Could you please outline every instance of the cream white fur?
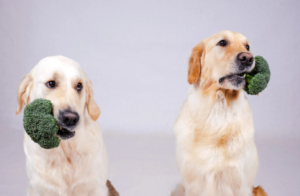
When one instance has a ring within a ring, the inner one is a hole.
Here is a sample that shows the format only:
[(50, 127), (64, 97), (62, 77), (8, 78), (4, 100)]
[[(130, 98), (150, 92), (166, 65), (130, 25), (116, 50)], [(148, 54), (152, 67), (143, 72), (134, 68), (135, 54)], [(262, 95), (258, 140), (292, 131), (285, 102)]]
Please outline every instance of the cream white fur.
[[(254, 139), (254, 128), (251, 109), (249, 104), (242, 89), (233, 89), (240, 93), (230, 104), (226, 99), (224, 91), (229, 86), (223, 86), (217, 83), (219, 78), (233, 72), (233, 59), (237, 53), (234, 53), (233, 58), (227, 58), (229, 62), (224, 62), (226, 50), (216, 46), (217, 41), (223, 39), (224, 37), (232, 43), (237, 45), (246, 40), (244, 36), (227, 31), (223, 31), (203, 41), (204, 48), (201, 60), (201, 75), (199, 80), (193, 85), (189, 91), (187, 99), (183, 105), (174, 126), (176, 136), (177, 150), (177, 162), (182, 181), (174, 191), (171, 196), (177, 196), (181, 195), (190, 196), (252, 196), (253, 183), (256, 175), (258, 164), (258, 156)], [(211, 81), (218, 85), (204, 93), (204, 87)], [(219, 66), (224, 64), (223, 68)], [(240, 52), (238, 48), (236, 52)]]
[[(62, 56), (53, 56), (41, 60), (25, 78), (19, 87), (21, 88), (25, 86), (23, 97), (19, 102), (20, 107), (38, 98), (43, 98), (51, 100), (53, 104), (54, 116), (57, 118), (59, 110), (69, 107), (80, 114), (80, 120), (75, 130), (75, 136), (67, 140), (61, 140), (59, 147), (51, 149), (43, 149), (36, 143), (25, 133), (24, 142), (24, 149), (26, 157), (26, 167), (30, 185), (27, 196), (80, 196), (84, 195), (95, 196), (108, 196), (108, 190), (106, 184), (108, 176), (108, 158), (101, 130), (99, 124), (91, 118), (87, 110), (87, 101), (88, 93), (92, 93), (85, 89), (90, 85), (90, 81), (80, 67), (79, 64), (72, 60)], [(59, 87), (55, 90), (47, 89), (45, 83), (53, 78), (55, 74), (59, 79)], [(84, 88), (80, 97), (74, 88), (73, 82), (76, 78), (82, 81)], [(98, 105), (93, 105), (93, 109), (97, 109)], [(28, 84), (23, 84), (27, 77)], [(23, 90), (19, 89), (19, 94)], [(90, 100), (94, 103), (94, 100)]]

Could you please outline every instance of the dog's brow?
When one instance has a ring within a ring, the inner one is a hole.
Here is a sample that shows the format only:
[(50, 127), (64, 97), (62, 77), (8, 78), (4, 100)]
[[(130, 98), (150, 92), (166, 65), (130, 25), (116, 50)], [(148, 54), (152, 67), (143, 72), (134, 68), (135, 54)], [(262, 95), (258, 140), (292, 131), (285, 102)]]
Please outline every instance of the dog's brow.
[(222, 36), (217, 39), (217, 43), (218, 43), (222, 40), (224, 40), (228, 42), (229, 42), (229, 40), (227, 36)]
[(56, 72), (54, 72), (52, 76), (49, 80), (51, 80), (58, 81), (60, 78), (59, 74)]
[(76, 87), (78, 83), (83, 83), (81, 78), (75, 78), (72, 82), (73, 86)]

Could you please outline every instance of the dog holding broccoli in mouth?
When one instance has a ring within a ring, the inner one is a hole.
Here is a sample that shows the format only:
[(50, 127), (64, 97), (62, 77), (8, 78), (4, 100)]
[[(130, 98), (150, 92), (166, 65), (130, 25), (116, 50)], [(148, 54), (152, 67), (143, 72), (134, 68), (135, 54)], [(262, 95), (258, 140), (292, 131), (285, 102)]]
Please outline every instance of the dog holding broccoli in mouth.
[(28, 196), (48, 195), (79, 196), (85, 195), (98, 196), (117, 196), (119, 195), (108, 179), (108, 159), (105, 145), (101, 129), (97, 121), (100, 114), (100, 109), (93, 98), (93, 93), (91, 82), (81, 68), (78, 63), (66, 57), (60, 56), (53, 56), (42, 59), (23, 79), (18, 90), (18, 103), (17, 114), (19, 114), (25, 105), (23, 121), (23, 125), (26, 132), (24, 142), (24, 149), (26, 157), (26, 167), (29, 180)]
[(254, 138), (254, 125), (250, 105), (244, 92), (250, 95), (256, 95), (262, 92), (266, 88), (270, 78), (270, 72), (268, 64), (261, 56), (253, 56), (248, 39), (240, 33), (228, 31), (221, 31), (203, 40), (192, 49), (188, 64), (188, 81), (191, 85), (187, 98), (184, 103), (175, 122), (174, 129), (176, 137), (177, 155), (177, 164), (182, 180), (173, 192), (171, 196), (265, 196), (267, 195), (260, 186), (254, 188), (254, 182), (258, 166), (258, 154)]

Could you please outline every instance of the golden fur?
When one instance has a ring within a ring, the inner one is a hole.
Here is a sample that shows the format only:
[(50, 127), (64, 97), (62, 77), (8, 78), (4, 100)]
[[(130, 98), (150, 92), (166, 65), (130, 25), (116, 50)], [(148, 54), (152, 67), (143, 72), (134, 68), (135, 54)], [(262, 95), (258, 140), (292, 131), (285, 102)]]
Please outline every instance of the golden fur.
[[(29, 196), (35, 196), (39, 195), (46, 196), (56, 196), (60, 195), (67, 196), (80, 196), (85, 195), (94, 196), (117, 196), (118, 194), (113, 187), (107, 180), (108, 174), (108, 160), (102, 134), (100, 127), (96, 121), (100, 114), (100, 110), (93, 97), (93, 92), (91, 82), (77, 62), (62, 56), (54, 56), (42, 59), (22, 81), (18, 90), (18, 106), (16, 114), (20, 113), (25, 105), (38, 98), (44, 98), (50, 100), (53, 105), (53, 115), (57, 120), (60, 111), (65, 109), (77, 112), (80, 117), (79, 122), (74, 130), (76, 134), (73, 138), (65, 140), (61, 140), (59, 147), (51, 149), (43, 149), (36, 143), (25, 133), (24, 142), (24, 149), (26, 157), (26, 167), (30, 185), (27, 194)], [(48, 81), (55, 81), (56, 87), (52, 89), (45, 86)], [(77, 91), (76, 87), (79, 82), (83, 85), (82, 91)]]
[[(258, 163), (258, 157), (254, 140), (254, 128), (251, 110), (243, 91), (243, 86), (236, 85), (226, 79), (222, 82), (218, 82), (220, 78), (234, 73), (237, 68), (236, 59), (238, 54), (242, 52), (252, 53), (245, 48), (249, 44), (247, 38), (240, 34), (228, 31), (222, 31), (204, 40), (193, 48), (189, 61), (188, 72), (188, 81), (192, 86), (187, 99), (182, 107), (174, 127), (175, 129), (177, 145), (177, 159), (178, 167), (182, 177), (182, 181), (171, 195), (200, 196), (248, 196), (265, 194), (261, 188), (262, 187), (253, 189), (253, 183), (256, 174)], [(217, 44), (221, 40), (226, 40), (228, 44), (224, 48)]]

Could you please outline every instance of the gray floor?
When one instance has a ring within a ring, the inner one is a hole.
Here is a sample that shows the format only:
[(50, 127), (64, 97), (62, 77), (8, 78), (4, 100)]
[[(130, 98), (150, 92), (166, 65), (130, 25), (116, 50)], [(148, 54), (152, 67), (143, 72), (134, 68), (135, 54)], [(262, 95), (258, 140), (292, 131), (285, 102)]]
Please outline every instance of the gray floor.
[[(175, 161), (175, 149), (174, 138), (171, 136), (141, 136), (113, 134), (105, 134), (105, 139), (108, 150), (110, 161), (110, 179), (122, 196), (167, 196), (180, 180)], [(258, 140), (257, 144), (260, 157), (260, 167), (255, 185), (261, 184), (270, 196), (300, 196), (300, 145), (299, 141), (286, 140), (282, 141), (276, 141)], [(25, 159), (22, 146), (23, 134), (23, 130), (11, 130), (2, 126), (0, 141), (0, 155), (1, 159), (0, 164), (0, 196), (16, 196), (25, 195), (27, 184), (27, 178), (25, 168)]]

